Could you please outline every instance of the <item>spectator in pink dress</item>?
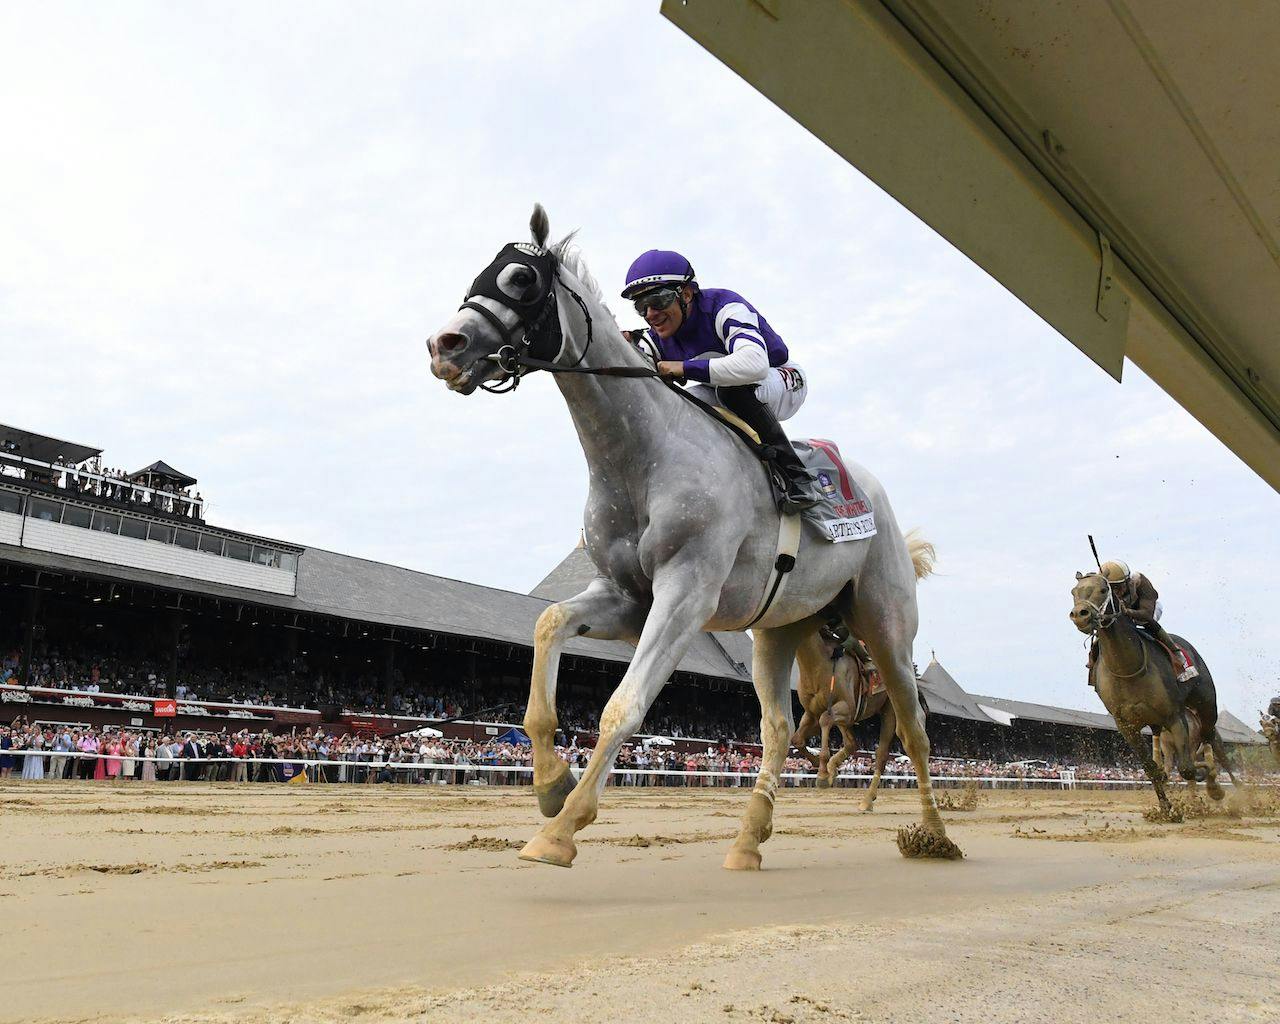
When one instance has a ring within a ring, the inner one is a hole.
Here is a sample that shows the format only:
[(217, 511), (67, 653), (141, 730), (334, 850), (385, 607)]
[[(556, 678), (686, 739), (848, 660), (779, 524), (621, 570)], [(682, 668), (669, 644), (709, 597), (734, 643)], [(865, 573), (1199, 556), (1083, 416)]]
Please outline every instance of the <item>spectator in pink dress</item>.
[(114, 780), (119, 777), (121, 770), (121, 763), (120, 756), (122, 752), (122, 745), (119, 734), (111, 736), (105, 747), (105, 752), (108, 756), (105, 761), (105, 773), (107, 777)]

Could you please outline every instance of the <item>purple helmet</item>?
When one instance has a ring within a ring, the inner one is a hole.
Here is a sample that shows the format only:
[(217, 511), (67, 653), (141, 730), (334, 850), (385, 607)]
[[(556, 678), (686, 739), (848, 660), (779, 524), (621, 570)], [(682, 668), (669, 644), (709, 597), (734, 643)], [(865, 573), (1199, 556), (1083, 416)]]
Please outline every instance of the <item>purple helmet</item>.
[(638, 257), (631, 265), (627, 273), (626, 284), (621, 294), (624, 299), (631, 299), (644, 292), (656, 287), (692, 284), (695, 278), (694, 270), (688, 259), (673, 251), (649, 250)]

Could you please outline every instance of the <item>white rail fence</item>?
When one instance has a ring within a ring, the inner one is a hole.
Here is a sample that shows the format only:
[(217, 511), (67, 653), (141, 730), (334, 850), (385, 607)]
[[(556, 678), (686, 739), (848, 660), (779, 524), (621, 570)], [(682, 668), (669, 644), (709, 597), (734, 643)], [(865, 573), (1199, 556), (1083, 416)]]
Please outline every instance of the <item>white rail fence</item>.
[[(128, 758), (112, 754), (15, 749), (2, 752), (19, 762), (34, 755), (44, 759), (44, 777), (48, 780), (51, 759), (60, 759), (59, 766), (65, 768), (68, 762), (107, 761), (156, 764), (157, 771), (175, 772), (175, 781), (231, 781), (287, 782), (304, 772), (310, 782), (350, 783), (375, 781), (444, 784), (531, 786), (533, 766), (474, 763), (296, 758), (163, 758), (139, 756)], [(758, 771), (641, 769), (622, 766), (610, 770), (614, 785), (643, 787), (736, 788), (753, 786)], [(934, 786), (951, 787), (975, 783), (983, 788), (1096, 789), (1133, 789), (1151, 785), (1146, 779), (1088, 779), (1068, 770), (1058, 777), (1046, 778), (988, 775), (931, 775)], [(840, 773), (835, 781), (838, 788), (867, 788), (873, 775), (865, 772)], [(813, 784), (817, 774), (812, 771), (784, 771), (781, 776), (784, 785), (794, 788)], [(880, 784), (887, 788), (916, 788), (915, 774), (884, 773)], [(215, 778), (203, 778), (212, 766), (229, 766), (225, 773), (219, 768)], [(245, 779), (233, 779), (237, 766), (245, 767)], [(77, 778), (76, 765), (72, 764), (69, 779)], [(576, 766), (570, 766), (575, 779), (582, 773)], [(20, 776), (21, 767), (15, 764), (13, 779)], [(1224, 777), (1219, 780), (1226, 786), (1230, 781)]]

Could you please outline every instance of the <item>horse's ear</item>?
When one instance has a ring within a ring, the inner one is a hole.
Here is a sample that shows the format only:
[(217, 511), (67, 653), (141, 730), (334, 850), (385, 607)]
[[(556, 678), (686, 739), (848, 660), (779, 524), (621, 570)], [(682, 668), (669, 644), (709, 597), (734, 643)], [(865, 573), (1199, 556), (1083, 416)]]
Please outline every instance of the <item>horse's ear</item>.
[(1078, 581), (1084, 578), (1082, 572), (1076, 571), (1075, 576), (1076, 580)]
[(533, 241), (540, 247), (545, 248), (549, 235), (549, 219), (547, 213), (540, 203), (536, 203), (530, 220), (530, 227)]

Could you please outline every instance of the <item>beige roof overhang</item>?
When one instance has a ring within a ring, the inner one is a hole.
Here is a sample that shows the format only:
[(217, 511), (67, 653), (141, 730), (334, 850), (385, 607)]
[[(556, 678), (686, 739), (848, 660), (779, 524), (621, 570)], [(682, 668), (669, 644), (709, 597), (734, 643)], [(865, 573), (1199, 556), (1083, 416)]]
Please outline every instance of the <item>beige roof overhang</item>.
[(661, 13), (975, 261), (1118, 381), (1126, 355), (1270, 484), (1280, 490), (1280, 54), (1280, 7), (1270, 2), (1207, 4), (1192, 0), (663, 0)]

